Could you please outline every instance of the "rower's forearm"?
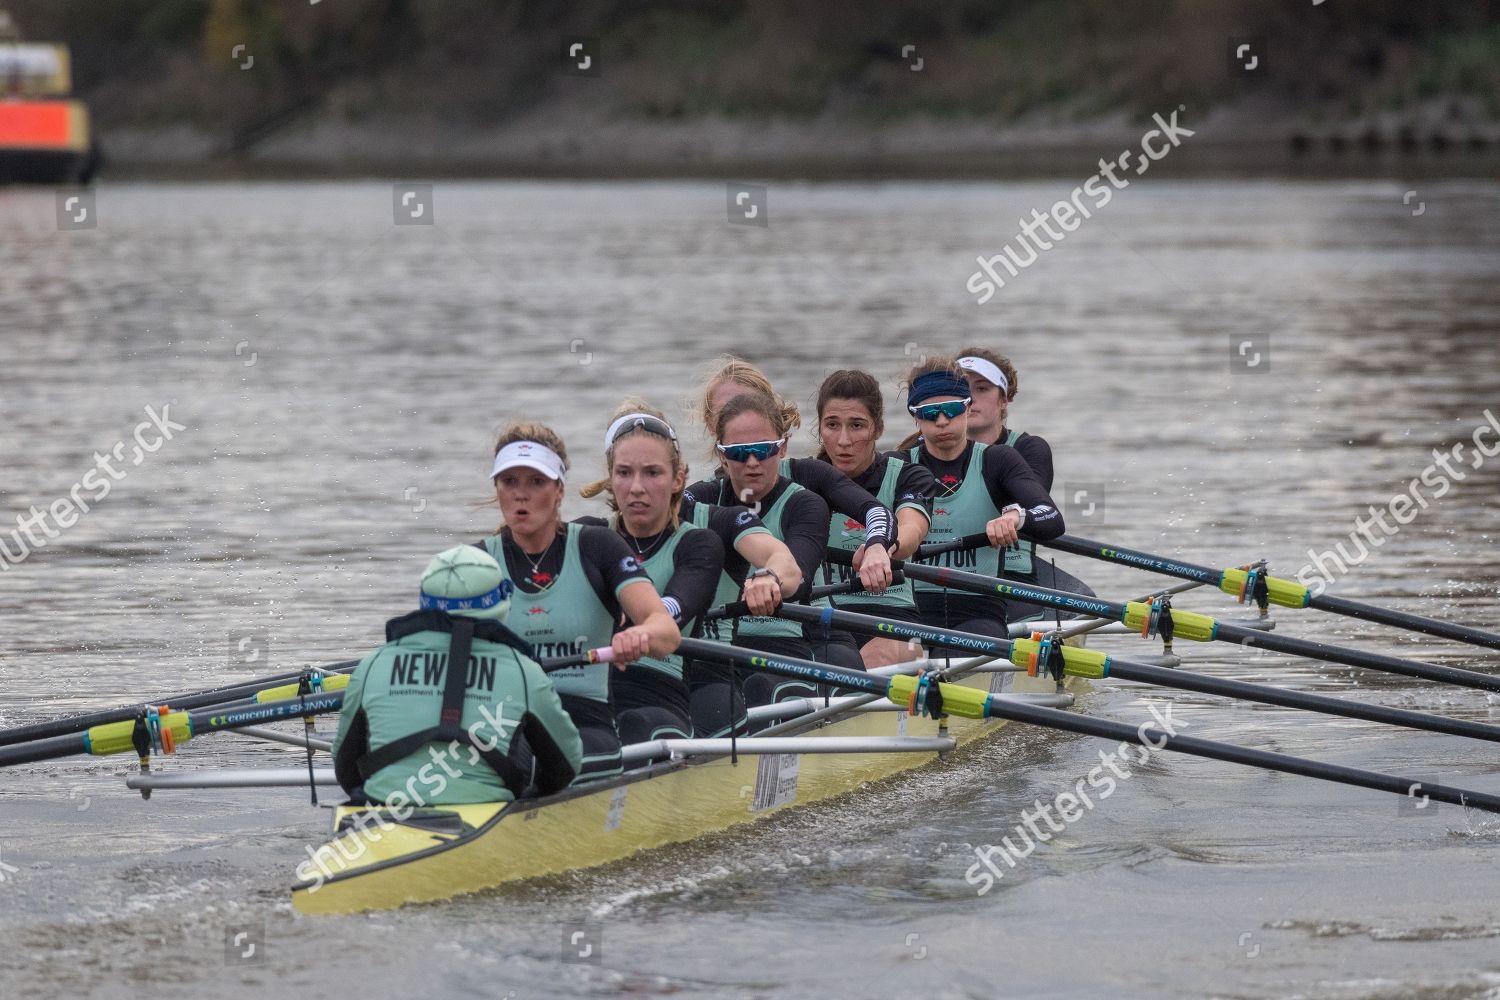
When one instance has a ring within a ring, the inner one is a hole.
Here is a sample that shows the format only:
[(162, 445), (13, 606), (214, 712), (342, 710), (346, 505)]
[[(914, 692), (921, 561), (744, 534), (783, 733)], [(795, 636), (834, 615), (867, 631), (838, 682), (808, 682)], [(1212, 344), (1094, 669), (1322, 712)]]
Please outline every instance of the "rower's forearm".
[(1065, 533), (1066, 528), (1061, 512), (1049, 502), (1038, 512), (1037, 506), (1029, 509), (1022, 525), (1024, 535), (1038, 541), (1046, 541), (1060, 536)]
[(803, 580), (802, 570), (790, 551), (784, 549), (767, 560), (765, 566), (776, 574), (783, 597), (789, 598), (800, 590)]
[(649, 633), (648, 648), (650, 656), (661, 658), (670, 655), (676, 650), (681, 640), (680, 627), (667, 611), (664, 609), (649, 616), (643, 625)]
[(928, 532), (929, 525), (925, 518), (917, 517), (909, 520), (905, 518), (900, 518), (897, 549), (891, 554), (894, 559), (904, 559), (912, 557), (925, 539)]

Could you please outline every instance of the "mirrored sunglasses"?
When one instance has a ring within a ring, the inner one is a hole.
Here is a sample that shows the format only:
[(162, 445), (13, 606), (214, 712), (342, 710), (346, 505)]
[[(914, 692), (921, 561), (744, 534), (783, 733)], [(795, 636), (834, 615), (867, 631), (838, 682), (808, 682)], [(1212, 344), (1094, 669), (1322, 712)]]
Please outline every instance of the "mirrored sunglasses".
[(954, 400), (908, 407), (909, 411), (920, 421), (935, 422), (940, 415), (945, 416), (951, 420), (956, 418), (967, 410), (971, 402), (970, 397), (959, 400)]
[(716, 446), (719, 453), (729, 460), (738, 463), (745, 463), (752, 457), (761, 461), (765, 461), (779, 454), (782, 449), (784, 442), (780, 439), (776, 440), (727, 445), (720, 444)]

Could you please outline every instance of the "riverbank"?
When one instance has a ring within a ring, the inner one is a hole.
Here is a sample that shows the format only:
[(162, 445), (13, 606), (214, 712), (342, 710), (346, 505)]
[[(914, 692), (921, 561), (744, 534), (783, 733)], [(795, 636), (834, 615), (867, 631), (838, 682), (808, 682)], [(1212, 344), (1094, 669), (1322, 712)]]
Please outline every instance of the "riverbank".
[[(503, 122), (464, 125), (436, 113), (349, 119), (315, 112), (286, 123), (248, 148), (234, 151), (226, 137), (185, 126), (112, 128), (103, 134), (111, 176), (130, 179), (171, 178), (385, 176), (587, 178), (966, 179), (1086, 176), (1098, 169), (1098, 160), (1137, 146), (1154, 125), (1117, 115), (1086, 122), (1059, 123), (1039, 118), (1007, 125), (975, 120), (924, 118), (878, 125), (834, 118), (747, 120), (711, 117), (686, 122), (595, 118), (587, 106), (563, 104)], [(1330, 123), (1308, 123), (1288, 115), (1260, 115), (1254, 107), (1216, 110), (1200, 120), (1186, 107), (1178, 113), (1182, 128), (1193, 133), (1151, 168), (1161, 175), (1247, 177), (1494, 176), (1500, 164), (1500, 124), (1446, 119), (1435, 113), (1391, 115)]]

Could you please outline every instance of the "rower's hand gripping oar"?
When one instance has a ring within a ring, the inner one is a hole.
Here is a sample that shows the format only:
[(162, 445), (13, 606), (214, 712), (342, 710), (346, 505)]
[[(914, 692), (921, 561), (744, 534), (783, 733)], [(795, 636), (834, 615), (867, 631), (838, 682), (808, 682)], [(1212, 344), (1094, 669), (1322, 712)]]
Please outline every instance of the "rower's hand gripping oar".
[[(848, 581), (837, 584), (815, 587), (807, 595), (806, 600), (811, 601), (827, 597), (864, 593), (865, 589), (861, 581), (857, 577)], [(753, 616), (753, 612), (745, 601), (737, 600), (712, 608), (705, 612), (703, 617), (705, 621)], [(899, 586), (905, 579), (901, 570), (893, 570), (891, 587)]]
[(1063, 551), (1099, 560), (1113, 562), (1161, 574), (1208, 583), (1244, 601), (1247, 594), (1289, 608), (1310, 608), (1493, 649), (1500, 649), (1500, 634), (1466, 625), (1385, 608), (1324, 593), (1315, 595), (1309, 587), (1297, 582), (1236, 568), (1218, 570), (1149, 553), (1115, 547), (1068, 534), (1038, 543)]
[[(1198, 641), (1224, 641), (1310, 658), (1487, 691), (1500, 691), (1500, 676), (1373, 653), (1247, 628), (1197, 613), (1173, 609), (1159, 601), (1118, 603), (942, 567), (936, 567), (908, 561), (902, 567), (909, 578), (968, 592), (1012, 598), (1019, 601), (1076, 612), (1081, 615), (1119, 621), (1148, 638), (1157, 633), (1165, 621), (1170, 623), (1173, 636)], [(829, 560), (839, 559), (839, 552), (830, 549)]]
[(919, 675), (900, 674), (887, 677), (685, 637), (678, 650), (684, 655), (712, 661), (738, 663), (748, 668), (879, 695), (915, 713), (937, 716), (943, 713), (973, 719), (1001, 718), (1070, 732), (1294, 774), (1404, 795), (1420, 793), (1434, 800), (1500, 813), (1500, 795), (1428, 784), (1412, 779), (1178, 734), (1153, 723), (1134, 726), (1034, 705), (962, 685), (937, 681), (931, 673)]

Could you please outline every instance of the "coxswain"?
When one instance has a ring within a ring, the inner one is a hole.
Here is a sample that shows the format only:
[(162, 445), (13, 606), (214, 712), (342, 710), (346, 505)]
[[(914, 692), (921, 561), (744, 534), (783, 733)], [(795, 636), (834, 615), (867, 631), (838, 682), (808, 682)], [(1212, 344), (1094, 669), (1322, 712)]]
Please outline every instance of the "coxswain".
[[(386, 623), (386, 643), (363, 658), (349, 680), (332, 749), (337, 781), (356, 800), (404, 807), (513, 800), (528, 791), (547, 795), (568, 786), (581, 770), (582, 740), (548, 676), (533, 658), (529, 645), (505, 625), (513, 588), (493, 558), (472, 544), (450, 548), (431, 559), (421, 579), (420, 609)], [(518, 743), (529, 749), (517, 755)]]
[[(565, 523), (561, 517), (567, 461), (565, 445), (556, 433), (540, 423), (515, 423), (503, 431), (496, 442), (492, 478), (503, 521), (499, 532), (481, 542), (514, 586), (518, 615), (512, 620), (516, 631), (544, 657), (563, 657), (606, 645), (612, 647), (617, 670), (645, 656), (662, 658), (676, 651), (681, 632), (631, 547), (609, 527)], [(584, 757), (579, 782), (605, 777), (621, 771), (620, 742), (611, 701), (608, 665), (596, 664), (556, 671), (552, 678), (565, 706), (584, 739)]]
[[(1004, 444), (988, 444), (967, 440), (969, 385), (965, 370), (948, 358), (932, 358), (913, 368), (908, 377), (908, 409), (915, 421), (916, 435), (908, 453), (911, 460), (927, 468), (934, 477), (933, 513), (928, 542), (942, 542), (973, 534), (986, 533), (991, 545), (966, 552), (949, 552), (933, 558), (933, 564), (951, 566), (992, 577), (1002, 576), (1000, 549), (1016, 544), (1021, 530), (1040, 541), (1063, 534), (1063, 517), (1034, 471), (1016, 449)], [(914, 581), (915, 599), (923, 620), (964, 631), (977, 632), (1002, 638), (1006, 636), (1006, 609), (1001, 597), (952, 592), (935, 584)]]
[[(876, 377), (861, 370), (839, 370), (826, 377), (817, 393), (818, 434), (822, 446), (816, 457), (834, 467), (896, 514), (897, 531), (896, 559), (910, 558), (928, 534), (931, 516), (933, 477), (927, 469), (895, 454), (880, 455), (877, 446), (884, 431), (882, 390)], [(859, 593), (820, 601), (846, 611), (917, 623), (918, 618), (911, 581), (907, 580), (878, 594)], [(876, 638), (866, 642), (859, 650), (866, 668), (902, 662), (920, 655), (920, 647), (892, 639)], [(829, 549), (856, 550), (863, 540), (863, 524), (835, 513), (831, 518), (827, 543)], [(841, 583), (850, 578), (849, 567), (824, 562), (819, 583)], [(854, 636), (833, 629), (836, 640), (855, 645)]]

